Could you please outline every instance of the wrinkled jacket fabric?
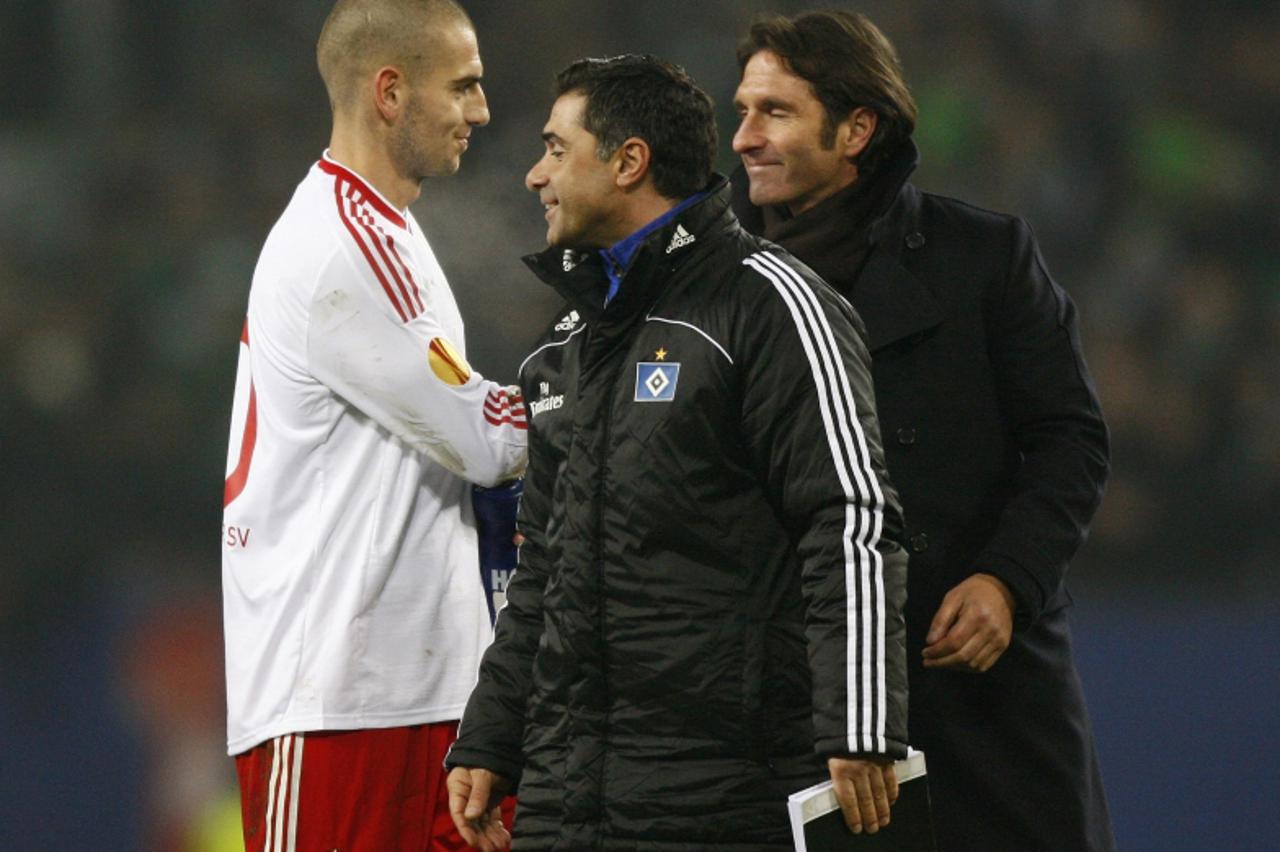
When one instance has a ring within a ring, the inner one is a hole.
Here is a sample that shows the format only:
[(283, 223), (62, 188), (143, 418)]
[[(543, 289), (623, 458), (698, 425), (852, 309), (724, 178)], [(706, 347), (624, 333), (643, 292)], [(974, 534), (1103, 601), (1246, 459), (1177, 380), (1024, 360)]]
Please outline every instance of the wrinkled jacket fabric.
[(516, 849), (789, 849), (786, 795), (826, 777), (825, 756), (857, 754), (902, 758), (907, 750), (904, 631), (905, 554), (896, 495), (884, 474), (867, 355), (857, 319), (848, 304), (785, 252), (745, 233), (729, 210), (727, 185), (721, 177), (714, 192), (647, 238), (606, 310), (600, 256), (549, 251), (526, 260), (569, 304), (520, 369), (531, 420), (531, 457), (519, 522), (526, 540), (448, 764), (488, 768), (518, 782)]

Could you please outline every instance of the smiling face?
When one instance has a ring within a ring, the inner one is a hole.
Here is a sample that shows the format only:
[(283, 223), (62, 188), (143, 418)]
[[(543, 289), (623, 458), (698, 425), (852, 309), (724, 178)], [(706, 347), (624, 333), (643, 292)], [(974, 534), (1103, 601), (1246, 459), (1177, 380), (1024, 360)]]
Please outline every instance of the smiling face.
[(474, 30), (464, 21), (455, 21), (442, 26), (431, 38), (428, 67), (419, 72), (407, 104), (392, 138), (391, 154), (398, 172), (416, 182), (426, 177), (454, 174), (459, 169), (461, 156), (466, 149), (472, 128), (489, 122), (487, 102), (480, 82), (483, 71)]
[[(856, 180), (858, 172), (849, 147), (850, 121), (839, 123), (830, 134), (824, 109), (808, 81), (791, 72), (777, 55), (764, 49), (749, 58), (734, 100), (741, 123), (732, 141), (733, 150), (740, 155), (750, 181), (749, 197), (755, 205), (787, 205), (793, 214), (803, 212)], [(824, 136), (832, 137), (830, 143), (824, 146)]]
[(526, 176), (526, 187), (539, 194), (548, 224), (547, 241), (550, 246), (583, 250), (609, 247), (629, 233), (622, 211), (624, 196), (617, 184), (613, 157), (602, 161), (597, 154), (598, 139), (584, 128), (581, 121), (586, 98), (581, 93), (571, 92), (557, 98), (542, 134), (546, 151)]

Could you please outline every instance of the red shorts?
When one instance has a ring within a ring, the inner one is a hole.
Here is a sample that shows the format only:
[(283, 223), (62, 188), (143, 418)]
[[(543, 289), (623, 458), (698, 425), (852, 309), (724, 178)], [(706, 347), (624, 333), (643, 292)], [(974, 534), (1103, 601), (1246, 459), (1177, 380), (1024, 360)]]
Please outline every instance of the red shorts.
[[(449, 814), (443, 760), (456, 735), (457, 721), (394, 728), (292, 734), (269, 740), (234, 758), (239, 778), (246, 852), (451, 852), (468, 848), (455, 829)], [(511, 828), (514, 808), (514, 798), (503, 801), (504, 823)]]

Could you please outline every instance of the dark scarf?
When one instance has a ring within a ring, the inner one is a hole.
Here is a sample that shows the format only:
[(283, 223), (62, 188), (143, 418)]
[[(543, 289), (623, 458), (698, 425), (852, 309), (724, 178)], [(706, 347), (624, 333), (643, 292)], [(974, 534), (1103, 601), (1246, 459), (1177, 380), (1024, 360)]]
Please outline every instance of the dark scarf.
[(909, 140), (876, 170), (795, 217), (782, 205), (769, 206), (762, 209), (764, 237), (779, 244), (801, 259), (841, 293), (850, 294), (872, 248), (870, 235), (875, 222), (883, 216), (918, 163), (918, 151)]

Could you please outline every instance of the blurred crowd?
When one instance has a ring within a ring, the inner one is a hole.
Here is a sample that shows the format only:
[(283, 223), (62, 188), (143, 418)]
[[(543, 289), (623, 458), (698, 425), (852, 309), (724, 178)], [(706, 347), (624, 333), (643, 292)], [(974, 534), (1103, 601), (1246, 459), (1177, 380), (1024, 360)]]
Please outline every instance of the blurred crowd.
[[(225, 849), (234, 821), (230, 762), (223, 757), (218, 522), (238, 336), (257, 249), (296, 184), (327, 143), (328, 111), (312, 52), (328, 3), (278, 0), (151, 4), (135, 0), (2, 0), (0, 13), (0, 385), (0, 495), (0, 736), (7, 756), (41, 765), (32, 782), (0, 794), (0, 819), (19, 848), (78, 848), (73, 824), (61, 825), (67, 845), (22, 845), (32, 812), (74, 806), (109, 809), (84, 836), (123, 838), (94, 848)], [(876, 1), (859, 5), (896, 43), (920, 107), (921, 187), (1026, 218), (1037, 231), (1049, 269), (1080, 306), (1085, 348), (1113, 434), (1114, 476), (1091, 539), (1074, 567), (1075, 585), (1142, 599), (1191, 596), (1236, 607), (1276, 597), (1280, 540), (1280, 201), (1280, 4), (1230, 0), (1214, 5), (1178, 0), (1003, 0), (958, 4)], [(542, 242), (541, 212), (522, 180), (539, 153), (553, 72), (584, 53), (654, 52), (685, 65), (718, 102), (725, 172), (732, 168), (734, 40), (759, 11), (797, 12), (809, 4), (729, 1), (478, 0), (469, 4), (480, 38), (493, 123), (477, 134), (459, 177), (429, 182), (415, 209), (457, 292), (468, 326), (468, 355), (483, 373), (507, 381), (557, 303), (518, 263)]]

